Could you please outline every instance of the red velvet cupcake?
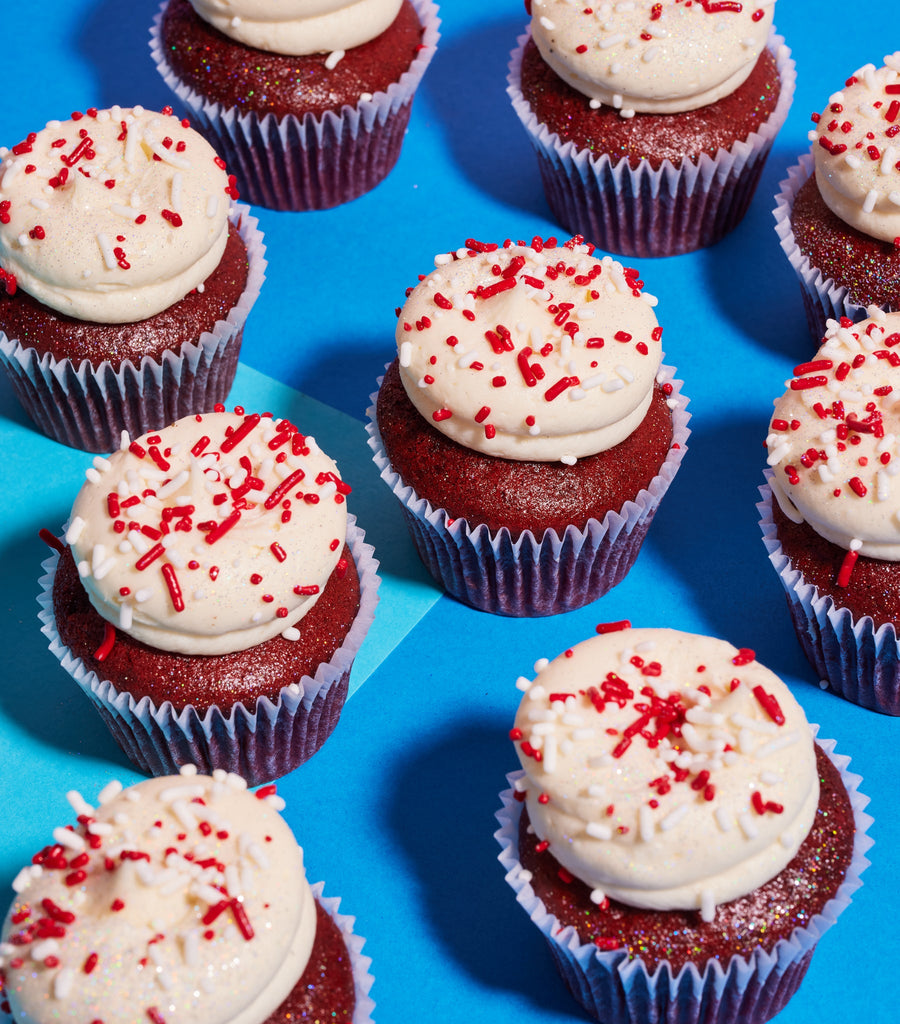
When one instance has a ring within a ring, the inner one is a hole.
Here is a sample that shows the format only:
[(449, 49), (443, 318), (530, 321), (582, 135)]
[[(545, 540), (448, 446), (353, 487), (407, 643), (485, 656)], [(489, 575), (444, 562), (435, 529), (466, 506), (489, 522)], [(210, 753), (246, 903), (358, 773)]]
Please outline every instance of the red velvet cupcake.
[(117, 449), (123, 432), (136, 436), (194, 412), (207, 412), (227, 397), (237, 368), (244, 323), (264, 280), (265, 260), (261, 234), (247, 207), (233, 205), (237, 194), (221, 160), (198, 134), (167, 112), (114, 108), (51, 123), (5, 153), (0, 168), (0, 359), (25, 410), (43, 432), (64, 443), (98, 453)]
[(383, 478), (395, 492), (422, 560), (448, 593), (480, 609), (508, 615), (546, 615), (577, 608), (603, 595), (626, 575), (685, 452), (688, 415), (672, 370), (662, 366), (661, 329), (637, 273), (593, 252), (578, 237), (559, 247), (555, 239), (493, 245), (474, 242), (436, 259), (436, 269), (412, 290), (398, 317), (398, 360), (389, 367), (370, 413), (370, 442)]
[(831, 320), (859, 321), (872, 313), (874, 306), (886, 311), (900, 309), (900, 52), (884, 57), (884, 66), (865, 65), (846, 81), (844, 88), (830, 97), (826, 109), (812, 116), (816, 126), (810, 133), (812, 152), (791, 169), (778, 194), (775, 215), (780, 242), (800, 282), (810, 333), (818, 344)]
[(795, 68), (780, 38), (770, 34), (774, 1), (759, 6), (690, 4), (669, 0), (615, 6), (615, 10), (576, 6), (564, 0), (532, 0), (532, 26), (511, 58), (508, 93), (535, 149), (547, 198), (556, 219), (570, 232), (578, 232), (602, 248), (627, 255), (662, 256), (691, 251), (714, 243), (739, 223), (749, 206), (771, 145), (789, 110), (794, 90)]
[(90, 469), (43, 587), (41, 618), (52, 649), (92, 701), (131, 760), (143, 771), (164, 775), (185, 764), (237, 771), (255, 784), (281, 776), (305, 761), (323, 744), (336, 725), (346, 698), (352, 661), (373, 618), (378, 583), (372, 551), (346, 510), (347, 485), (341, 481), (334, 463), (289, 422), (251, 415), (219, 413), (186, 419), (136, 441)]
[(710, 638), (661, 629), (634, 629), (621, 622), (597, 628), (601, 635), (580, 643), (517, 684), (524, 694), (511, 735), (524, 771), (510, 775), (513, 789), (504, 793), (498, 837), (509, 884), (544, 936), (565, 983), (586, 1012), (605, 1024), (641, 1024), (649, 1019), (681, 1024), (761, 1024), (780, 1012), (799, 987), (817, 943), (849, 902), (867, 862), (866, 801), (830, 741), (819, 741), (784, 683), (755, 660), (753, 651)]
[(347, 202), (374, 188), (389, 173), (399, 157), (414, 95), (437, 45), (437, 8), (431, 0), (364, 0), (353, 3), (272, 4), (269, 0), (165, 0), (152, 30), (151, 49), (159, 71), (196, 119), (198, 126), (235, 171), (242, 194), (253, 203), (281, 210), (323, 209)]

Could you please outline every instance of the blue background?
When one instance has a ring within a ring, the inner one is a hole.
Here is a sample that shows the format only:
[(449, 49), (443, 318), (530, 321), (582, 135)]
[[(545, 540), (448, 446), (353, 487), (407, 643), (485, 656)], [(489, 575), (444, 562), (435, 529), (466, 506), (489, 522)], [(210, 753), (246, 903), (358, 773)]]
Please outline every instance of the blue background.
[[(777, 243), (771, 210), (778, 183), (807, 146), (808, 119), (861, 63), (877, 62), (900, 40), (884, 38), (895, 6), (884, 0), (849, 5), (835, 1), (779, 3), (775, 21), (798, 63), (798, 92), (745, 222), (718, 246), (694, 255), (634, 262), (658, 302), (667, 362), (677, 367), (693, 413), (690, 449), (631, 574), (619, 587), (589, 608), (546, 620), (507, 620), (478, 613), (440, 595), (413, 557), (398, 511), (371, 465), (362, 420), (377, 377), (393, 353), (394, 309), (434, 257), (472, 236), (492, 240), (558, 233), (543, 196), (534, 157), (504, 92), (508, 55), (526, 20), (521, 0), (444, 0), (440, 47), (416, 99), (404, 150), (395, 171), (375, 191), (342, 208), (308, 215), (257, 211), (268, 249), (268, 276), (245, 330), (242, 366), (231, 400), (293, 418), (336, 456), (355, 491), (350, 504), (380, 557), (385, 584), (377, 622), (354, 671), (354, 692), (334, 735), (314, 759), (278, 784), (313, 879), (325, 878), (327, 895), (341, 895), (374, 961), (376, 1020), (565, 1023), (583, 1018), (558, 979), (538, 934), (515, 903), (496, 858), (493, 815), (514, 755), (506, 735), (518, 702), (515, 677), (592, 633), (597, 622), (621, 619), (718, 635), (746, 647), (786, 679), (823, 736), (835, 737), (871, 796), (873, 861), (850, 908), (821, 942), (804, 985), (778, 1022), (896, 1021), (897, 886), (893, 866), (900, 844), (895, 785), (897, 721), (858, 708), (821, 691), (794, 638), (782, 594), (760, 539), (756, 509), (768, 415), (793, 366), (812, 353), (796, 281)], [(75, 787), (91, 800), (111, 776), (138, 780), (87, 701), (48, 651), (35, 614), (43, 526), (59, 530), (89, 460), (36, 434), (4, 381), (0, 381), (0, 570), (4, 578), (0, 627), (0, 886), (5, 886), (56, 825), (72, 820), (63, 792)], [(156, 4), (147, 0), (46, 0), (5, 6), (0, 142), (7, 145), (71, 110), (138, 103), (156, 110), (173, 100), (150, 61), (147, 39)]]

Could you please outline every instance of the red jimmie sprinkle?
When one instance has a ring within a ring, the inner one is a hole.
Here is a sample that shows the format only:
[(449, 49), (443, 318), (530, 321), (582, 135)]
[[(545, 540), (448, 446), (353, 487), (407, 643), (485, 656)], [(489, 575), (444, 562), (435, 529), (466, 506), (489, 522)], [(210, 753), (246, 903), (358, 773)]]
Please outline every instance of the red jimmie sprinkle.
[(785, 724), (785, 717), (775, 696), (766, 692), (762, 686), (758, 685), (753, 688), (752, 693), (763, 709), (776, 724), (780, 726)]

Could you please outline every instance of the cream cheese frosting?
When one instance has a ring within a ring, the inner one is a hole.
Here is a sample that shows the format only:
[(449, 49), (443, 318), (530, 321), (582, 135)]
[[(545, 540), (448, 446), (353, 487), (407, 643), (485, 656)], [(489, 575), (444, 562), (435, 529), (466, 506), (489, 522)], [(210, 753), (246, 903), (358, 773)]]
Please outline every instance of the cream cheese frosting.
[(237, 194), (222, 162), (208, 142), (169, 112), (116, 108), (89, 111), (66, 121), (52, 121), (9, 150), (0, 150), (0, 264), (29, 295), (57, 311), (80, 320), (108, 323), (135, 322), (159, 313), (202, 285), (219, 263), (226, 245), (230, 204)]
[(664, 629), (632, 629), (619, 622), (547, 663), (539, 663), (535, 680), (520, 679), (523, 695), (512, 734), (525, 775), (520, 781), (533, 830), (563, 867), (591, 887), (597, 903), (608, 897), (636, 907), (652, 909), (697, 909), (710, 921), (716, 905), (746, 895), (779, 873), (792, 859), (812, 825), (819, 797), (813, 737), (802, 711), (782, 681), (756, 661), (753, 650), (738, 649), (721, 640)]
[(813, 359), (796, 367), (783, 395), (776, 402), (766, 441), (773, 493), (784, 511), (795, 523), (804, 520), (821, 536), (846, 550), (888, 561), (900, 561), (900, 369), (900, 313), (886, 313), (873, 307), (871, 318), (856, 324), (831, 322), (823, 343)]
[(334, 569), (339, 569), (347, 525), (346, 496), (350, 489), (340, 478), (336, 464), (290, 422), (252, 414), (218, 412), (186, 417), (160, 431), (144, 435), (107, 458), (96, 457), (73, 506), (66, 536), (91, 604), (108, 622), (155, 648), (184, 654), (215, 655), (246, 649), (278, 635), (297, 638), (296, 624), (318, 599)]
[(627, 3), (603, 2), (587, 4), (568, 0), (532, 0), (531, 34), (545, 62), (567, 83), (596, 103), (615, 107), (625, 114), (640, 112), (663, 114), (683, 112), (705, 106), (731, 94), (747, 79), (767, 42), (772, 23), (775, 0), (756, 0), (752, 3), (709, 0), (637, 0)]
[(243, 779), (219, 771), (212, 778), (186, 770), (182, 775), (152, 779), (125, 790), (117, 782), (106, 786), (94, 807), (75, 791), (67, 795), (79, 821), (76, 826), (55, 829), (52, 840), (14, 880), (15, 898), (3, 926), (0, 963), (5, 974), (5, 992), (17, 1024), (85, 1024), (91, 1020), (131, 1024), (178, 1021), (182, 1024), (262, 1024), (279, 1006), (303, 974), (315, 938), (316, 904), (304, 872), (303, 853), (278, 811), (284, 805), (271, 786), (250, 794)]
[(435, 269), (414, 288), (400, 311), (396, 333), (401, 377), (407, 394), (421, 415), (447, 436), (473, 450), (509, 459), (570, 462), (612, 447), (631, 434), (646, 414), (661, 361), (661, 329), (654, 312), (655, 298), (642, 290), (643, 281), (610, 257), (594, 258), (593, 248), (577, 238), (559, 247), (554, 239), (498, 246), (469, 240), (465, 248), (435, 258)]
[(899, 51), (885, 57), (883, 67), (866, 64), (850, 77), (842, 90), (832, 95), (825, 110), (815, 117), (818, 126), (811, 132), (817, 186), (826, 205), (846, 224), (872, 237), (891, 242), (900, 236), (900, 55)]
[(303, 55), (340, 52), (364, 44), (384, 32), (394, 22), (403, 0), (190, 0), (200, 17), (237, 42), (263, 50), (288, 55)]

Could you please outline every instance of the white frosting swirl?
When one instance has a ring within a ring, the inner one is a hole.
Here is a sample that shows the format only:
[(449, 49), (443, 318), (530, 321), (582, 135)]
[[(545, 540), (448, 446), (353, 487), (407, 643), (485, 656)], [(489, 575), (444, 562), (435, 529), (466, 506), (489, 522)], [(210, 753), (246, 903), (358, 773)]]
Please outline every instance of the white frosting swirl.
[(794, 521), (806, 520), (819, 535), (843, 548), (882, 560), (900, 561), (900, 368), (900, 314), (877, 311), (871, 319), (844, 328), (832, 320), (821, 347), (812, 360), (795, 368), (795, 378), (787, 383), (787, 391), (776, 401), (767, 439), (768, 465), (773, 468), (772, 489), (784, 512)]
[(346, 535), (346, 492), (334, 462), (287, 421), (225, 413), (185, 417), (163, 430), (147, 434), (107, 459), (96, 458), (76, 499), (66, 535), (89, 599), (100, 615), (130, 635), (158, 649), (188, 654), (221, 654), (249, 648), (288, 630), (314, 605), (340, 559)]
[(778, 677), (755, 661), (752, 650), (739, 650), (720, 640), (663, 629), (623, 629), (586, 640), (542, 668), (527, 688), (516, 717), (514, 737), (526, 778), (527, 808), (535, 832), (562, 866), (595, 890), (594, 898), (612, 897), (628, 905), (652, 909), (698, 909), (710, 920), (716, 905), (746, 895), (779, 873), (792, 859), (812, 825), (819, 797), (813, 740), (801, 708)]
[(817, 127), (811, 133), (817, 186), (826, 205), (846, 224), (872, 237), (891, 242), (900, 236), (900, 55), (900, 51), (884, 57), (885, 65), (879, 68), (867, 64), (855, 72), (841, 91), (831, 96), (827, 108), (818, 116)]
[(191, 4), (199, 15), (221, 32), (238, 42), (266, 51), (288, 55), (303, 55), (341, 51), (364, 44), (384, 32), (394, 22), (403, 0), (191, 0)]
[(565, 82), (594, 101), (614, 107), (624, 112), (677, 113), (708, 105), (735, 91), (749, 76), (768, 40), (775, 0), (756, 0), (752, 3), (699, 0), (688, 4), (678, 0), (638, 0), (628, 3), (574, 3), (570, 0), (532, 0), (531, 34), (544, 60)]
[(519, 460), (570, 461), (613, 447), (633, 432), (647, 412), (661, 359), (661, 329), (652, 308), (657, 299), (643, 292), (635, 271), (627, 271), (610, 257), (593, 258), (592, 248), (574, 240), (563, 247), (511, 245), (501, 248), (476, 245), (436, 259), (436, 268), (412, 292), (400, 313), (397, 334), (401, 377), (409, 397), (423, 417), (452, 439), (484, 454)]
[(189, 773), (149, 780), (123, 791), (115, 782), (105, 789), (95, 809), (74, 792), (68, 795), (81, 823), (73, 829), (55, 829), (54, 844), (43, 851), (40, 865), (23, 868), (13, 885), (17, 893), (4, 923), (0, 961), (6, 976), (5, 993), (19, 1024), (114, 1022), (178, 1021), (182, 1024), (259, 1024), (276, 1010), (303, 974), (315, 938), (316, 905), (304, 871), (302, 851), (275, 808), (283, 803), (278, 796), (258, 797), (248, 792), (243, 779), (221, 772), (214, 778)]
[(40, 302), (76, 319), (107, 323), (135, 322), (161, 312), (201, 285), (217, 266), (226, 246), (230, 197), (235, 194), (221, 160), (202, 137), (173, 116), (144, 110), (112, 108), (60, 123), (52, 122), (4, 154), (0, 169), (0, 267), (15, 276), (21, 288)]

